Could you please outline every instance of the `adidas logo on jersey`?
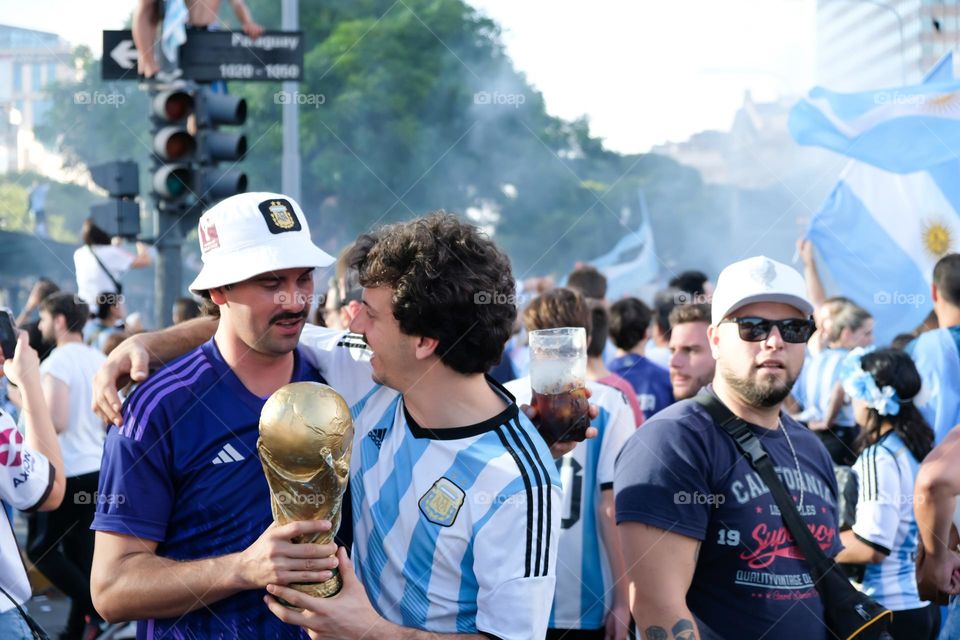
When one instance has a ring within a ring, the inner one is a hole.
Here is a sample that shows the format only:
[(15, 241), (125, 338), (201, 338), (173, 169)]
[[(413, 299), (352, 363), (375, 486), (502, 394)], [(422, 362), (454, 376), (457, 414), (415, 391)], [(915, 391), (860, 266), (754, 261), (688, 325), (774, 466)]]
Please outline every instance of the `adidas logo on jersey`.
[(229, 442), (220, 451), (217, 456), (211, 462), (216, 465), (221, 464), (241, 461), (245, 459)]
[(374, 443), (379, 450), (381, 448), (384, 437), (386, 433), (386, 429), (381, 428), (379, 429), (374, 429), (369, 432), (368, 436)]

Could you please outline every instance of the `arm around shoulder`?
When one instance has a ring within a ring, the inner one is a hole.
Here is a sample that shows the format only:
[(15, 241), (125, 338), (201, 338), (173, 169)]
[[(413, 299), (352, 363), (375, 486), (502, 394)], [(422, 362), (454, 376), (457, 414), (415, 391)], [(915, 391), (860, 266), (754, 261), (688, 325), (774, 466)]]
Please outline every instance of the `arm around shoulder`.
[(135, 335), (128, 338), (113, 350), (94, 378), (92, 408), (103, 420), (118, 426), (122, 425), (121, 404), (117, 390), (131, 380), (138, 383), (148, 376), (150, 367), (162, 365), (190, 351), (212, 337), (216, 331), (220, 319), (212, 317), (200, 317), (163, 330)]

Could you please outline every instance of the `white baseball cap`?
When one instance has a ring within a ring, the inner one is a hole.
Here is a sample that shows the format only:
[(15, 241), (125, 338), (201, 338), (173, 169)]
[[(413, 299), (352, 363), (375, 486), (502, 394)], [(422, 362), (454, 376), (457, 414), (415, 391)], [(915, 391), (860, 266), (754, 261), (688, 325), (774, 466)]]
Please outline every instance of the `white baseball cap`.
[(314, 244), (311, 239), (308, 223), (298, 203), (285, 195), (263, 192), (252, 192), (236, 195), (221, 201), (202, 215), (198, 227), (203, 268), (188, 288), (195, 293), (240, 282), (264, 273), (293, 268), (326, 267), (335, 262), (333, 258)]
[(711, 310), (712, 324), (716, 325), (734, 311), (746, 305), (758, 302), (776, 302), (793, 306), (809, 317), (813, 311), (813, 306), (806, 297), (806, 288), (804, 280), (800, 273), (794, 269), (764, 256), (757, 256), (734, 263), (723, 269), (718, 278), (716, 287), (712, 297), (712, 306)]

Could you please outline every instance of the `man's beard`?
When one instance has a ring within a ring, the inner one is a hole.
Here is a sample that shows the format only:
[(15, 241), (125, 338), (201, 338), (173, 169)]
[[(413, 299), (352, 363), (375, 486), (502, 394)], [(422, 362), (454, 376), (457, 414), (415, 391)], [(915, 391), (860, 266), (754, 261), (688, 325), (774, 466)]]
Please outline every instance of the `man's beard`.
[(721, 373), (726, 383), (741, 396), (744, 401), (751, 406), (762, 408), (769, 408), (777, 406), (789, 395), (796, 380), (796, 376), (787, 378), (784, 383), (774, 376), (763, 376), (759, 382), (753, 380), (749, 378), (740, 378), (728, 369), (723, 369)]

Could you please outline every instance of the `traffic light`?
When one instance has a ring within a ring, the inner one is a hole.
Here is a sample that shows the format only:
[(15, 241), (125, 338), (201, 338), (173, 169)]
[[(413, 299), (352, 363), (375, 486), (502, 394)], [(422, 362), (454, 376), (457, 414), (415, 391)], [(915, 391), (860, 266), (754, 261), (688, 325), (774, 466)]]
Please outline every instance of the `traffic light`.
[(195, 169), (192, 165), (197, 151), (197, 140), (188, 127), (188, 117), (195, 112), (195, 102), (194, 93), (188, 89), (171, 89), (157, 92), (153, 96), (151, 108), (151, 121), (153, 125), (153, 154), (154, 162), (152, 187), (161, 204), (181, 203), (196, 191)]
[(132, 161), (117, 161), (89, 167), (93, 182), (107, 191), (110, 198), (108, 202), (91, 206), (91, 217), (96, 225), (112, 236), (135, 238), (140, 234), (140, 208), (135, 199), (139, 193), (139, 184), (138, 165)]
[[(247, 109), (246, 101), (242, 98), (212, 91), (206, 87), (200, 87), (196, 94), (197, 168), (196, 192), (206, 206), (233, 195), (245, 192), (247, 188), (247, 175), (235, 165), (244, 158), (247, 150), (247, 141), (244, 133), (223, 131), (218, 127), (243, 125), (246, 119)], [(220, 167), (217, 163), (230, 163), (225, 167)]]

